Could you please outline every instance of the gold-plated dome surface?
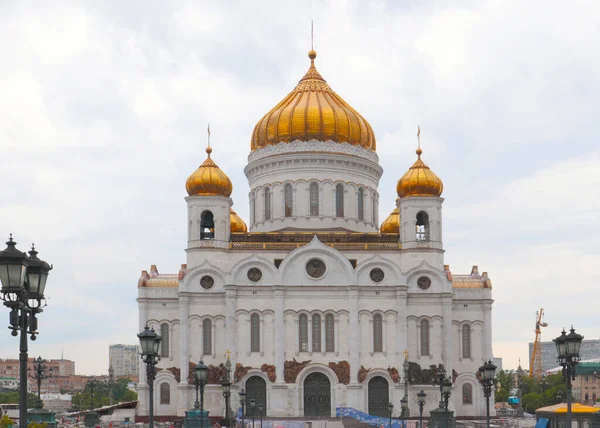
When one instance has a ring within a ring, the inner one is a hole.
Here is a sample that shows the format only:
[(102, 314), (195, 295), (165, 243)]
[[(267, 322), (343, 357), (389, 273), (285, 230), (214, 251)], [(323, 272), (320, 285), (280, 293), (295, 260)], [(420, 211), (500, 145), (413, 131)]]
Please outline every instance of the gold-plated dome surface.
[(399, 210), (397, 206), (380, 226), (380, 233), (400, 233), (400, 219)]
[(230, 231), (233, 232), (240, 232), (245, 233), (248, 231), (247, 226), (245, 223), (237, 213), (231, 208), (230, 209)]
[(293, 91), (289, 94), (257, 123), (254, 129), (251, 142), (252, 151), (265, 146), (277, 144), (281, 142), (306, 141), (314, 139), (320, 141), (331, 141), (356, 145), (375, 151), (376, 147), (376, 140), (371, 126), (363, 117), (332, 90), (325, 80), (316, 69), (314, 62), (317, 53), (311, 49), (309, 56), (311, 63), (309, 69)]
[(186, 182), (186, 189), (189, 196), (230, 196), (232, 192), (232, 183), (228, 176), (217, 166), (211, 158), (212, 149), (207, 147), (206, 152), (208, 156), (207, 158), (194, 173), (192, 173)]
[(443, 181), (435, 174), (431, 170), (421, 159), (422, 150), (419, 147), (416, 152), (418, 156), (417, 160), (409, 169), (402, 178), (398, 181), (396, 189), (399, 197), (418, 196), (435, 196), (439, 197), (442, 193), (443, 189)]

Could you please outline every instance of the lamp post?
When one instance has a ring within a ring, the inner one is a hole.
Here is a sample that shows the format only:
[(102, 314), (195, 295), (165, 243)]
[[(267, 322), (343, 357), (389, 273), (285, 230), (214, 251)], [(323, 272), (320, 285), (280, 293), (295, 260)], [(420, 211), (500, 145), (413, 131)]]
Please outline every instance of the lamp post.
[(43, 380), (52, 377), (52, 368), (48, 368), (46, 364), (48, 361), (39, 357), (33, 361), (33, 375), (29, 368), (28, 370), (29, 376), (37, 381), (38, 397), (35, 404), (35, 408), (39, 409), (43, 408), (43, 402), (41, 399), (41, 385)]
[(244, 422), (245, 414), (246, 394), (243, 388), (242, 388), (239, 393), (240, 403), (242, 410), (242, 428), (245, 428), (245, 420)]
[(225, 366), (226, 368), (225, 375), (221, 381), (221, 383), (223, 390), (223, 395), (225, 399), (225, 411), (226, 427), (229, 428), (231, 427), (230, 412), (230, 406), (231, 384), (230, 375), (231, 367), (231, 363), (228, 357)]
[(250, 405), (252, 421), (252, 428), (255, 428), (255, 417), (254, 412), (256, 404), (256, 401), (254, 397), (253, 396), (250, 400)]
[(440, 392), (440, 396), (439, 409), (444, 408), (443, 385), (446, 378), (446, 372), (442, 364), (439, 364), (435, 375), (434, 378), (433, 384), (434, 386), (439, 385)]
[(418, 404), (419, 408), (419, 428), (423, 428), (423, 410), (427, 394), (422, 389), (417, 395)]
[(97, 381), (93, 375), (89, 381), (88, 379), (87, 385), (89, 386), (90, 390), (90, 406), (89, 410), (92, 411), (94, 408), (94, 391), (96, 387), (97, 383)]
[(542, 396), (543, 404), (547, 403), (546, 402), (546, 398), (545, 393), (547, 389), (548, 385), (548, 382), (546, 378), (546, 375), (543, 375), (541, 380), (540, 383), (540, 387), (542, 392)]
[(1, 299), (10, 310), (9, 321), (12, 336), (17, 336), (20, 331), (19, 378), (20, 383), (19, 392), (19, 428), (27, 428), (27, 371), (28, 349), (27, 333), (31, 335), (31, 340), (35, 340), (37, 333), (37, 314), (42, 312), (45, 302), (44, 292), (49, 272), (53, 267), (37, 257), (38, 253), (33, 246), (28, 255), (18, 250), (11, 234), (6, 249), (0, 252), (0, 265)]
[(562, 372), (567, 384), (567, 427), (572, 427), (572, 418), (571, 399), (572, 386), (571, 381), (575, 380), (576, 370), (576, 366), (580, 359), (580, 349), (583, 338), (583, 336), (575, 332), (574, 328), (572, 326), (568, 335), (567, 335), (564, 329), (559, 337), (553, 339), (557, 348), (558, 358), (558, 363), (563, 367)]
[[(206, 384), (208, 377), (208, 368), (201, 359), (200, 361), (196, 366), (194, 370), (194, 382), (196, 395), (196, 399), (194, 405), (194, 409), (200, 409), (201, 414), (200, 418), (201, 418), (200, 426), (203, 428), (204, 416), (204, 388)], [(200, 403), (198, 400), (198, 394), (200, 390)]]
[(408, 406), (408, 400), (406, 394), (401, 400), (401, 411), (402, 427), (406, 426), (405, 425), (405, 419), (409, 417)]
[(389, 428), (392, 428), (392, 416), (394, 405), (391, 403), (389, 403), (387, 409), (388, 407), (389, 419)]
[(484, 395), (486, 399), (486, 414), (487, 428), (490, 428), (490, 399), (495, 378), (495, 373), (497, 366), (492, 363), (490, 359), (481, 366), (478, 371), (481, 377), (481, 382), (484, 388)]
[(452, 380), (451, 382), (450, 378), (446, 378), (443, 382), (442, 389), (442, 393), (445, 412), (445, 425), (447, 428), (448, 424), (448, 406), (449, 398), (451, 394), (452, 384)]
[(137, 335), (140, 341), (142, 361), (146, 364), (146, 371), (147, 381), (149, 388), (149, 428), (154, 428), (154, 380), (156, 376), (156, 365), (160, 359), (159, 353), (159, 349), (161, 338), (154, 330), (153, 328), (151, 329), (146, 325), (143, 331)]
[[(408, 387), (409, 383), (408, 376), (409, 378), (408, 371), (409, 373), (410, 364), (408, 360), (408, 353), (409, 352), (405, 351), (405, 359), (403, 363), (404, 381), (404, 395), (403, 400), (406, 399), (406, 404), (408, 401)], [(404, 412), (404, 417), (410, 417), (410, 413), (407, 405), (406, 407), (401, 409), (402, 412)]]
[(262, 422), (264, 407), (262, 401), (258, 406), (260, 418), (260, 428), (262, 428)]
[(113, 406), (113, 396), (114, 376), (114, 370), (111, 363), (108, 370), (109, 378), (108, 384), (109, 388), (109, 405)]

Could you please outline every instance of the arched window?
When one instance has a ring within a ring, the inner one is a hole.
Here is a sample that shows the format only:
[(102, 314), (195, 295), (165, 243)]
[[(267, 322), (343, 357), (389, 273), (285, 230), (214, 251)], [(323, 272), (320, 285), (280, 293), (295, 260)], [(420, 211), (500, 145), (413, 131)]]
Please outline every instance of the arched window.
[(334, 317), (332, 314), (327, 314), (325, 318), (325, 332), (326, 352), (335, 352), (334, 336), (335, 338)]
[(425, 356), (430, 356), (429, 348), (430, 350), (429, 343), (429, 328), (430, 330), (429, 320), (423, 319), (420, 324), (420, 355)]
[(313, 216), (318, 216), (319, 214), (319, 188), (317, 183), (311, 183), (310, 188), (310, 215)]
[(340, 184), (339, 183), (336, 187), (335, 200), (336, 198), (336, 217), (344, 217), (344, 187)]
[(301, 314), (299, 317), (299, 352), (308, 352), (308, 318), (306, 314)]
[(416, 241), (429, 241), (429, 222), (428, 215), (425, 211), (421, 211), (417, 214), (416, 221)]
[(383, 352), (383, 331), (382, 316), (379, 314), (375, 314), (373, 317), (373, 352)]
[(292, 185), (288, 183), (288, 184), (285, 185), (284, 190), (285, 215), (285, 217), (291, 217), (293, 214), (293, 202)]
[(463, 404), (473, 404), (473, 389), (471, 384), (469, 383), (465, 383), (462, 388), (463, 402)]
[(271, 193), (269, 188), (268, 187), (264, 189), (264, 219), (267, 220), (271, 219)]
[(169, 355), (169, 326), (167, 323), (163, 323), (162, 325), (161, 323), (161, 334), (160, 332), (161, 338), (160, 346), (161, 348), (161, 357), (168, 357)]
[(251, 204), (251, 209), (252, 215), (251, 222), (254, 223), (256, 222), (256, 210), (255, 195), (252, 195)]
[(372, 223), (376, 224), (380, 223), (378, 221), (377, 205), (375, 197), (373, 197), (372, 202), (373, 202), (372, 207), (372, 219), (373, 219)]
[(160, 404), (170, 405), (170, 386), (168, 383), (164, 382), (160, 384)]
[(207, 210), (202, 213), (201, 216), (200, 239), (203, 240), (210, 240), (214, 239), (214, 220), (213, 213)]
[(357, 200), (358, 212), (358, 219), (360, 220), (364, 220), (364, 191), (361, 187), (360, 189), (359, 187)]
[(205, 319), (203, 322), (203, 355), (212, 355), (212, 323), (210, 319)]
[(321, 319), (320, 315), (316, 314), (312, 316), (312, 352), (321, 352)]
[(466, 324), (465, 323), (462, 327), (462, 357), (465, 358), (471, 358), (471, 330), (470, 325)]
[(251, 348), (251, 352), (260, 352), (260, 319), (258, 314), (255, 313), (251, 315), (251, 329), (250, 334)]

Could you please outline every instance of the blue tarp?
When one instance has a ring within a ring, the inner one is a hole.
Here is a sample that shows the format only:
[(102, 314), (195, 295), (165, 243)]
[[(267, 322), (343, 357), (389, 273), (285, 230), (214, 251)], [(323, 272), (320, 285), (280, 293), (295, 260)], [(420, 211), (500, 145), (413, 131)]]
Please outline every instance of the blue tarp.
[(547, 424), (548, 424), (549, 420), (548, 418), (538, 418), (536, 422), (535, 428), (546, 428)]
[[(390, 428), (390, 423), (389, 418), (385, 418), (376, 416), (373, 416), (357, 410), (353, 408), (339, 407), (336, 410), (336, 417), (349, 417), (368, 424), (374, 426), (381, 427)], [(406, 428), (406, 422), (396, 419), (392, 419), (391, 428)]]

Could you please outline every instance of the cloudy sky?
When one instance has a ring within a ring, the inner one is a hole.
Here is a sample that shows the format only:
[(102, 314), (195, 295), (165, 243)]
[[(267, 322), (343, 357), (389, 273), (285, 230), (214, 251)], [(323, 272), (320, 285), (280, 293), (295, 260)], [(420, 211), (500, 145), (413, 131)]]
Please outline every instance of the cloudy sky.
[[(206, 125), (211, 124), (214, 161), (231, 177), (236, 212), (248, 219), (248, 184), (243, 173), (254, 123), (293, 88), (309, 66), (310, 21), (314, 19), (318, 69), (335, 91), (369, 120), (378, 138), (378, 153), (385, 172), (379, 187), (382, 220), (394, 207), (396, 181), (414, 161), (416, 125), (422, 126), (423, 158), (445, 182), (444, 223), (446, 259), (454, 273), (468, 273), (474, 263), (490, 274), (494, 284), (493, 335), (495, 357), (503, 357), (505, 367), (527, 366), (527, 343), (533, 339), (535, 312), (543, 306), (549, 326), (543, 331), (546, 341), (559, 334), (561, 327), (572, 324), (588, 338), (600, 339), (600, 296), (596, 269), (600, 264), (600, 125), (598, 109), (600, 90), (600, 3), (592, 1), (389, 1), (147, 1), (22, 2), (0, 1), (0, 237), (13, 233), (22, 251), (35, 241), (42, 258), (54, 264), (47, 290), (49, 305), (40, 318), (40, 337), (30, 345), (31, 355), (75, 359), (77, 373), (106, 373), (109, 343), (137, 343), (137, 280), (141, 270), (157, 263), (160, 272), (175, 273), (185, 260), (186, 228), (185, 180), (205, 158)], [(0, 339), (0, 357), (18, 357), (18, 341), (5, 330)]]

